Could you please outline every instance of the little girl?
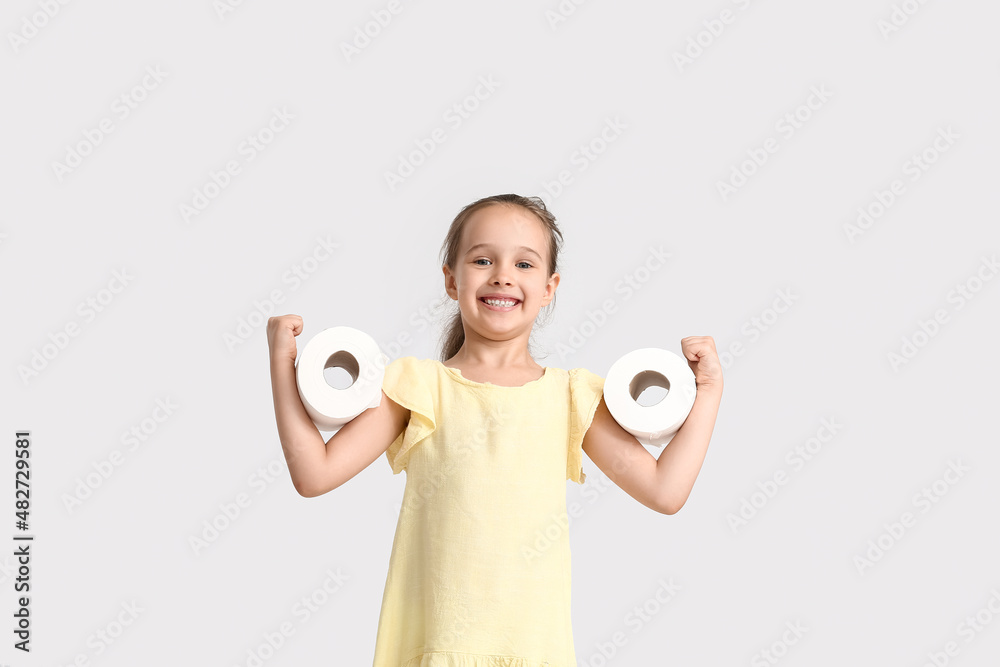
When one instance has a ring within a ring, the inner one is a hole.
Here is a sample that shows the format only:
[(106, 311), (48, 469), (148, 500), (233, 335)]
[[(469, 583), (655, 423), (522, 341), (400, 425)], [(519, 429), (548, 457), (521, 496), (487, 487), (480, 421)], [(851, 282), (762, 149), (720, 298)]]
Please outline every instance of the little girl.
[(689, 417), (657, 459), (613, 420), (602, 398), (604, 379), (583, 368), (566, 370), (538, 365), (529, 352), (529, 338), (540, 310), (554, 299), (560, 277), (556, 270), (562, 235), (541, 199), (510, 194), (487, 197), (466, 206), (453, 221), (443, 247), (445, 289), (459, 309), (445, 336), (440, 359), (397, 358), (385, 368), (381, 405), (362, 412), (325, 443), (300, 402), (295, 381), (296, 338), (302, 331), (302, 319), (294, 314), (269, 318), (267, 329), (275, 413), (281, 443), (295, 490), (306, 498), (324, 494), (349, 480), (384, 453), (393, 473), (408, 471), (378, 623), (373, 667), (576, 667), (571, 623), (570, 562), (565, 480), (583, 483), (582, 451), (623, 491), (654, 511), (672, 515), (684, 505), (702, 465), (723, 393), (721, 367), (711, 336), (682, 338), (682, 351), (696, 376), (697, 396)]

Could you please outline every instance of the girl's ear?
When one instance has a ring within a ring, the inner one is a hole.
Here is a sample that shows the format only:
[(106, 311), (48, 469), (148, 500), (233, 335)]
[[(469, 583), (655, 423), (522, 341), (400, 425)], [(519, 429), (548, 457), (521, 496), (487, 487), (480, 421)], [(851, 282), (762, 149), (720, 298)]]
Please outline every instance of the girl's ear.
[(445, 289), (447, 293), (453, 300), (457, 300), (457, 286), (455, 278), (447, 265), (443, 265), (442, 268), (444, 275)]
[(558, 272), (556, 272), (549, 278), (546, 290), (546, 297), (547, 299), (544, 305), (548, 305), (548, 304), (554, 296), (557, 287), (561, 278)]

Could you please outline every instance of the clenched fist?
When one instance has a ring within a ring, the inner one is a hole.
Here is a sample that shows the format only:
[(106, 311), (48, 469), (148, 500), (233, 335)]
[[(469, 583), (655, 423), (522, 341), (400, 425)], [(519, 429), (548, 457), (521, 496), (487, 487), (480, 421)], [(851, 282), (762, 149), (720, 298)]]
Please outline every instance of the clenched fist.
[(294, 364), (297, 354), (295, 339), (303, 330), (303, 320), (299, 315), (290, 314), (279, 316), (273, 316), (268, 319), (267, 326), (267, 337), (270, 357), (272, 361), (288, 358)]

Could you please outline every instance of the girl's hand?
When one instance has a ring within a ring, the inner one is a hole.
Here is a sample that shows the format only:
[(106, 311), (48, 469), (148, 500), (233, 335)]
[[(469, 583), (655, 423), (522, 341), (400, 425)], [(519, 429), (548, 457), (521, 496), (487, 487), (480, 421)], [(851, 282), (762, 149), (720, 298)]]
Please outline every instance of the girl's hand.
[(695, 376), (697, 390), (713, 388), (721, 391), (723, 384), (721, 363), (717, 354), (713, 338), (709, 336), (694, 336), (681, 339), (682, 352)]
[(272, 361), (286, 359), (290, 359), (294, 365), (297, 354), (295, 339), (303, 330), (303, 321), (300, 316), (292, 314), (278, 316), (273, 316), (268, 319), (267, 326), (267, 335), (270, 357)]

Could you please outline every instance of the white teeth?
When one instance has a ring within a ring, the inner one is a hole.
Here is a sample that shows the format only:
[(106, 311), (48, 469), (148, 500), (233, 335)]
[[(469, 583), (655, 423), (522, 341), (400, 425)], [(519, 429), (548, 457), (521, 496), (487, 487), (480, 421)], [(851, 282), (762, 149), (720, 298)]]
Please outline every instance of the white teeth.
[(483, 299), (487, 304), (499, 307), (511, 307), (517, 303), (514, 301), (506, 301), (491, 299)]

